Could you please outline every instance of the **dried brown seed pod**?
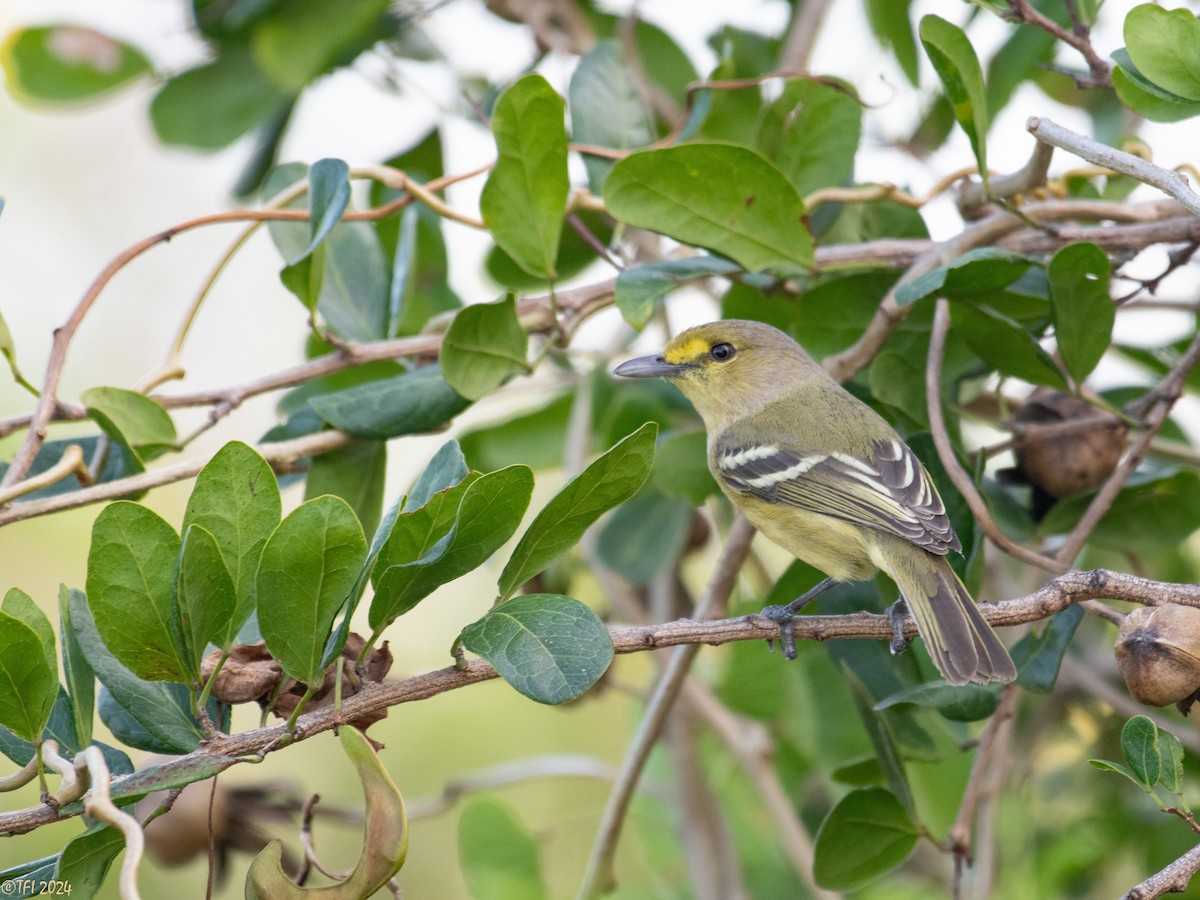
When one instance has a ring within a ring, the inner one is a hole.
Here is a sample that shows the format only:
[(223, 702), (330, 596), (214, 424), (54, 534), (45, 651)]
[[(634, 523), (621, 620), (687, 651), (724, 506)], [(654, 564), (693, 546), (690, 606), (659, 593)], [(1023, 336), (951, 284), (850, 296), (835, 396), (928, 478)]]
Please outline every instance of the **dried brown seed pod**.
[(1164, 706), (1174, 702), (1186, 716), (1200, 689), (1200, 609), (1174, 604), (1165, 604), (1157, 607), (1139, 607), (1127, 615), (1119, 630), (1115, 651), (1118, 666), (1133, 697), (1142, 703), (1153, 706)]

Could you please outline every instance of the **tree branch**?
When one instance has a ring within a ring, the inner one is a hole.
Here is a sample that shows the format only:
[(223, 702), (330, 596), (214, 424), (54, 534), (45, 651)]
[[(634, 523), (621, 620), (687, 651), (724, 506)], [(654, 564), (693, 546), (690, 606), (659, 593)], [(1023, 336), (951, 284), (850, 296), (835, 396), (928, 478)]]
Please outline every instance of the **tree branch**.
[[(1172, 603), (1200, 607), (1200, 584), (1167, 583), (1102, 569), (1061, 575), (1025, 597), (1000, 603), (980, 603), (980, 611), (992, 626), (1007, 627), (1043, 620), (1077, 602), (1098, 598), (1149, 605)], [(452, 666), (388, 683), (366, 683), (360, 692), (344, 701), (340, 710), (330, 706), (302, 715), (297, 724), (297, 741), (400, 704), (422, 700), (498, 677), (496, 670), (484, 660), (471, 659), (461, 669)], [(119, 800), (195, 780), (194, 773), (202, 771), (206, 777), (239, 762), (255, 760), (276, 747), (287, 732), (284, 724), (214, 738), (192, 753), (157, 767), (113, 780), (113, 797)], [(650, 626), (610, 627), (616, 654), (626, 654), (684, 645), (720, 645), (736, 641), (779, 639), (778, 623), (756, 614), (738, 618), (703, 621), (685, 619)], [(799, 616), (794, 621), (796, 639), (820, 641), (836, 639), (865, 638), (889, 641), (893, 638), (892, 622), (886, 615), (860, 612), (837, 616)], [(0, 814), (0, 835), (24, 833), (79, 813), (73, 806), (59, 810), (46, 806)], [(916, 625), (909, 616), (904, 628), (905, 635), (916, 636)]]
[(1193, 876), (1200, 871), (1200, 844), (1157, 873), (1132, 888), (1123, 896), (1121, 900), (1153, 900), (1168, 893), (1181, 893), (1186, 890)]

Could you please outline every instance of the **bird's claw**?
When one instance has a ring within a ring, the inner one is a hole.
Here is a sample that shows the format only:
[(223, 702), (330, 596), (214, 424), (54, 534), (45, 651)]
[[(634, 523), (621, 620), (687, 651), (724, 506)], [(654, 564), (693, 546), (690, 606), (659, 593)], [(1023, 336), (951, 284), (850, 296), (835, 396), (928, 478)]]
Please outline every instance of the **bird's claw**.
[(892, 630), (892, 637), (889, 644), (890, 652), (894, 655), (899, 655), (906, 651), (910, 641), (904, 634), (905, 621), (908, 615), (908, 608), (904, 598), (900, 597), (887, 609), (886, 614)]
[[(779, 642), (786, 659), (793, 660), (797, 658), (794, 634), (794, 617), (791, 610), (785, 606), (774, 605), (766, 607), (759, 614), (779, 624)], [(766, 641), (770, 650), (774, 653), (774, 642), (771, 638)]]

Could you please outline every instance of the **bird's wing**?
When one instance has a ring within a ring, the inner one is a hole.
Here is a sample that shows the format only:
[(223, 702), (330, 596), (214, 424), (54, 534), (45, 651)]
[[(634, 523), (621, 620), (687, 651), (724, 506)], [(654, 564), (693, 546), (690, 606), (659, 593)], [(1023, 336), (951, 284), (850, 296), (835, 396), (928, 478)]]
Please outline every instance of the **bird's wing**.
[(718, 476), (731, 490), (750, 494), (768, 502), (785, 504), (896, 535), (935, 554), (944, 555), (951, 549), (961, 552), (961, 545), (947, 516), (945, 507), (927, 471), (907, 446), (898, 440), (877, 441), (869, 454), (863, 457), (834, 452), (795, 451), (777, 444), (743, 442), (733, 435), (719, 439), (713, 457)]

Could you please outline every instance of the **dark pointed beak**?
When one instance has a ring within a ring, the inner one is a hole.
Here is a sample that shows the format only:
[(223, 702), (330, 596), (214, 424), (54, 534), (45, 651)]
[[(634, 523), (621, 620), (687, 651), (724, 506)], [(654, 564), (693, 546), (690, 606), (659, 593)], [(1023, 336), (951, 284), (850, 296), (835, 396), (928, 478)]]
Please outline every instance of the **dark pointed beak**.
[(626, 361), (614, 369), (614, 374), (625, 377), (642, 378), (660, 377), (667, 378), (677, 377), (689, 368), (685, 365), (668, 363), (661, 354), (636, 358)]

